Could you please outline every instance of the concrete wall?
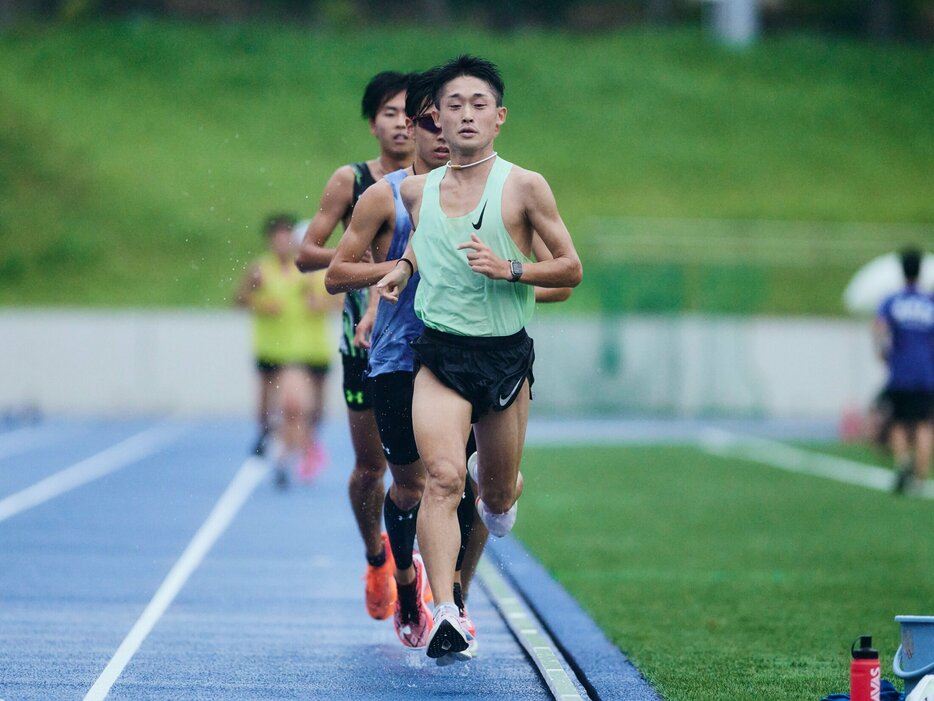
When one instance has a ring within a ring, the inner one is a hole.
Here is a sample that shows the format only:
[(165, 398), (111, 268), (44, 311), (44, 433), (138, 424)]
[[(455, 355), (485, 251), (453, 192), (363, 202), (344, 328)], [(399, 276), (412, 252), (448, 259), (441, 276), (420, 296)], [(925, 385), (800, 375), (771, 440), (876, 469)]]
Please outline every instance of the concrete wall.
[[(540, 315), (529, 328), (537, 345), (535, 414), (618, 413), (685, 415), (759, 415), (786, 418), (836, 419), (844, 408), (866, 405), (883, 381), (882, 369), (873, 356), (867, 323), (847, 320), (677, 317), (630, 317), (615, 319)], [(134, 311), (0, 310), (0, 410), (33, 405), (50, 414), (128, 414), (247, 415), (253, 412), (255, 381), (250, 350), (248, 317), (235, 311)], [(328, 395), (329, 410), (341, 411), (339, 361), (335, 355)]]

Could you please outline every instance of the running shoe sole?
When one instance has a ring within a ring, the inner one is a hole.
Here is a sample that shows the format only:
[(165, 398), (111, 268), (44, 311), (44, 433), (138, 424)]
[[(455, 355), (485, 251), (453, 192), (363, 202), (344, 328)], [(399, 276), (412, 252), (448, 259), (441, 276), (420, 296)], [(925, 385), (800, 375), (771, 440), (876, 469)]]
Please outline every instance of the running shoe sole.
[[(427, 646), (427, 655), (436, 660), (449, 655), (455, 655), (466, 652), (469, 646), (468, 640), (447, 620), (443, 620), (432, 633)], [(470, 658), (468, 653), (465, 658)]]

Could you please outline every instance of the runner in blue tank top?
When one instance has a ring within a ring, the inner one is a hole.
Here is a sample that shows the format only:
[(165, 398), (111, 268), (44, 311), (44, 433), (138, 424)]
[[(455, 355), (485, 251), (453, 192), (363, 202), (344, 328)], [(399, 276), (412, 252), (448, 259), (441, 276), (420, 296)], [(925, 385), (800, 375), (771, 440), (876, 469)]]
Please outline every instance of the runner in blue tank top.
[[(394, 479), (383, 501), (385, 526), (394, 560), (397, 598), (393, 614), (394, 627), (400, 640), (406, 647), (424, 647), (432, 625), (432, 615), (424, 601), (427, 582), (419, 556), (413, 553), (418, 510), (424, 483), (424, 468), (419, 458), (411, 425), (412, 354), (407, 344), (421, 333), (422, 323), (415, 317), (410, 299), (397, 307), (382, 305), (377, 313), (368, 345), (369, 365), (367, 392), (372, 402), (383, 451)], [(332, 293), (347, 292), (368, 288), (386, 272), (388, 260), (397, 259), (405, 249), (412, 228), (410, 218), (399, 197), (399, 185), (410, 173), (427, 171), (448, 159), (448, 149), (438, 134), (414, 129), (416, 150), (414, 166), (388, 174), (362, 197), (328, 268), (326, 284)], [(410, 117), (418, 114), (419, 78), (409, 82), (405, 109)], [(462, 539), (466, 545), (473, 514), (472, 502), (467, 500), (462, 511)]]
[[(374, 415), (365, 387), (366, 347), (372, 318), (364, 291), (346, 296), (340, 345), (344, 375), (343, 387), (355, 460), (349, 486), (351, 506), (364, 543), (367, 566), (365, 597), (368, 614), (377, 620), (391, 617), (396, 597), (392, 558), (385, 533), (381, 533), (383, 482), (386, 468)], [(387, 70), (374, 76), (366, 86), (362, 101), (362, 112), (379, 144), (379, 157), (365, 162), (341, 166), (331, 176), (321, 196), (319, 209), (310, 223), (296, 261), (300, 271), (309, 272), (326, 268), (333, 257), (333, 249), (324, 247), (340, 223), (346, 229), (358, 199), (372, 183), (379, 181), (384, 175), (409, 165), (414, 157), (414, 146), (404, 115), (405, 91), (411, 76)]]
[(930, 294), (920, 291), (917, 286), (922, 257), (918, 249), (906, 249), (900, 256), (906, 284), (904, 289), (884, 300), (879, 309), (874, 326), (874, 335), (880, 356), (887, 364), (889, 372), (885, 393), (892, 406), (893, 422), (890, 434), (890, 441), (897, 472), (894, 488), (896, 492), (920, 488), (927, 479), (934, 441), (934, 321), (934, 301)]

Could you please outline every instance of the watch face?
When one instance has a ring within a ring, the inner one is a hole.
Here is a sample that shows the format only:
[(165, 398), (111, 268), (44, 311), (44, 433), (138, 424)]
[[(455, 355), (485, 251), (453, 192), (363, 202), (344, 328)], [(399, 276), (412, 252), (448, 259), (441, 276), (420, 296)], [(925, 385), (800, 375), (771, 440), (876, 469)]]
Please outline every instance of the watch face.
[(511, 263), (511, 271), (513, 280), (518, 280), (521, 276), (523, 271), (521, 262), (514, 260)]

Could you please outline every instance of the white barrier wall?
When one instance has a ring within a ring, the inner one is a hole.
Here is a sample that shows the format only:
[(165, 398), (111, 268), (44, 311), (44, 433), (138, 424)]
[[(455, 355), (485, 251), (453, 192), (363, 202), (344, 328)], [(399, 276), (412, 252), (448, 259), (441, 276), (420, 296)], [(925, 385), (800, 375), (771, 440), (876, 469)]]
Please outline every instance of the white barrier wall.
[[(535, 414), (627, 412), (678, 415), (759, 415), (780, 418), (835, 419), (847, 407), (864, 407), (881, 385), (884, 372), (872, 353), (867, 323), (848, 320), (684, 317), (626, 317), (612, 320), (540, 314), (529, 329), (536, 342)], [(255, 380), (250, 350), (248, 316), (234, 311), (136, 311), (0, 310), (0, 409), (32, 406), (53, 414), (134, 414), (177, 413), (189, 415), (244, 416), (253, 413)], [(340, 367), (336, 354), (328, 392), (328, 409), (342, 412)]]

